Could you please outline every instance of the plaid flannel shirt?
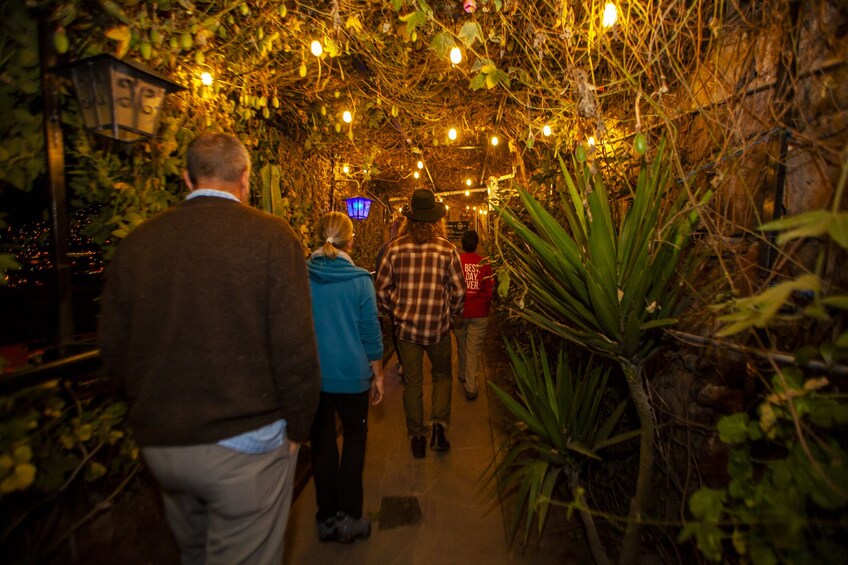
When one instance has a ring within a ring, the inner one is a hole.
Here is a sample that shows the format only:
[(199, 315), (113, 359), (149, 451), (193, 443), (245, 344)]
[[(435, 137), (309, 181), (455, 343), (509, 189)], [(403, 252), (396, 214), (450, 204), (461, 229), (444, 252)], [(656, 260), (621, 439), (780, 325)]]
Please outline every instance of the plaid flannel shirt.
[(454, 245), (445, 238), (437, 237), (423, 244), (417, 244), (408, 236), (403, 236), (389, 243), (378, 267), (375, 282), (378, 303), (380, 308), (393, 314), (397, 337), (421, 345), (430, 345), (439, 341), (449, 332), (452, 317), (462, 317), (466, 287), (460, 256)]

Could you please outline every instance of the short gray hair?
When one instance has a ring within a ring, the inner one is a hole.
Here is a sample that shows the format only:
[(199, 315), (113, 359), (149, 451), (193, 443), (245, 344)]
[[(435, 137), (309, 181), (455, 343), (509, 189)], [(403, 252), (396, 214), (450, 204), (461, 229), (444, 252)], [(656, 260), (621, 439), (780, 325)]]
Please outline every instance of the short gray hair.
[(245, 170), (249, 170), (251, 166), (251, 158), (244, 144), (231, 134), (208, 132), (198, 135), (188, 146), (186, 157), (186, 165), (190, 180), (196, 185), (200, 179), (218, 179), (228, 182), (239, 182)]

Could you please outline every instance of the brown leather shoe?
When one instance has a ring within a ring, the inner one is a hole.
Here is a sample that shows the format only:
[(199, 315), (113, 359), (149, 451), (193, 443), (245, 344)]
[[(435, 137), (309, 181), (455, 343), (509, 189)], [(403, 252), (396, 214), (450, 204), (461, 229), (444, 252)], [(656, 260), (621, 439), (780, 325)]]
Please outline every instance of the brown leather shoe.
[(434, 451), (448, 451), (450, 448), (450, 444), (446, 437), (444, 427), (442, 424), (436, 423), (433, 427), (432, 435), (430, 445), (430, 449)]

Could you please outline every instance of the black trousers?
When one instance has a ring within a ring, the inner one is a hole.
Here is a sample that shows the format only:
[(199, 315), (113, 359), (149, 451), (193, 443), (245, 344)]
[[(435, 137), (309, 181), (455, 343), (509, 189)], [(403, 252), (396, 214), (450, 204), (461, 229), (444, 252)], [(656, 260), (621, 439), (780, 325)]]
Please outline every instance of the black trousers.
[[(364, 465), (370, 391), (350, 394), (321, 392), (319, 404), (311, 430), (311, 449), (313, 473), (318, 509), (315, 519), (322, 521), (342, 511), (357, 519), (362, 517), (363, 494), (362, 477)], [(341, 455), (338, 448), (336, 418), (337, 413), (342, 425), (342, 444)]]

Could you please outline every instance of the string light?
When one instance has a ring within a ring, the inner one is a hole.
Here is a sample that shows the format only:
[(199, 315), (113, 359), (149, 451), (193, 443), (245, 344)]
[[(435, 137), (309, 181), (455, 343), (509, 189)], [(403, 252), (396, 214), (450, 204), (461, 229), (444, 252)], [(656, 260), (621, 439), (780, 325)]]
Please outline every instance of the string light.
[(552, 131), (550, 126), (546, 124), (546, 125), (543, 126), (542, 130), (543, 136), (547, 137), (551, 135)]
[(350, 172), (350, 168), (348, 164), (344, 164), (342, 169), (344, 174), (348, 174)]
[(595, 138), (592, 136), (590, 136), (587, 141), (588, 145), (591, 146), (595, 146), (596, 142)]
[(352, 115), (350, 111), (346, 110), (345, 110), (343, 114), (343, 121), (346, 123), (351, 123), (352, 121)]
[(203, 72), (201, 75), (201, 83), (204, 85), (209, 86), (213, 84), (214, 80), (210, 72)]
[(472, 182), (470, 178), (467, 178), (465, 182), (467, 186), (471, 186)]
[(424, 165), (423, 161), (419, 160), (417, 163), (418, 170), (419, 169), (423, 169)]
[(617, 18), (617, 12), (615, 4), (611, 2), (607, 2), (604, 8), (602, 23), (602, 27), (607, 28), (611, 27), (616, 24)]
[(499, 140), (497, 136), (492, 136), (490, 141), (492, 146), (497, 146), (499, 142)]
[(455, 140), (457, 137), (457, 132), (455, 128), (450, 128), (448, 132), (448, 136), (450, 140)]
[(470, 196), (470, 191), (466, 190), (465, 192), (465, 196), (467, 197)]
[(418, 171), (414, 171), (413, 175), (415, 179), (418, 179), (420, 177), (420, 173)]
[(453, 47), (450, 52), (450, 60), (452, 64), (457, 65), (462, 62), (462, 53), (459, 47)]
[(319, 57), (323, 54), (323, 48), (321, 44), (318, 40), (313, 40), (310, 47), (311, 51), (314, 56)]

